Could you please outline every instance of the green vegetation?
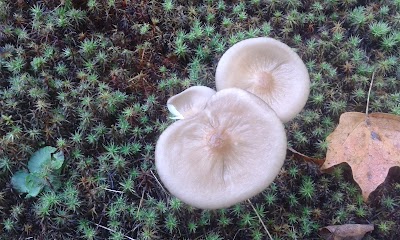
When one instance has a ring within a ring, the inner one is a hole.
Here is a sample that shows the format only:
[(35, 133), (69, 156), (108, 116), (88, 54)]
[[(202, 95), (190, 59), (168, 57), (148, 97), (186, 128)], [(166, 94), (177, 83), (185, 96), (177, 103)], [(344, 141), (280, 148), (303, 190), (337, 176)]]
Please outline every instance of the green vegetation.
[[(370, 98), (370, 110), (400, 115), (400, 0), (371, 1), (343, 0), (283, 0), (224, 1), (220, 0), (190, 1), (173, 0), (155, 1), (112, 0), (17, 1), (0, 0), (0, 217), (0, 239), (61, 239), (268, 239), (267, 235), (257, 216), (261, 217), (274, 239), (318, 239), (318, 229), (327, 225), (353, 223), (374, 223), (376, 228), (366, 239), (395, 239), (400, 233), (396, 223), (400, 222), (399, 208), (400, 182), (394, 170), (390, 175), (388, 181), (375, 192), (368, 203), (363, 203), (360, 190), (351, 178), (351, 171), (347, 165), (334, 169), (331, 174), (322, 174), (316, 166), (288, 156), (282, 171), (272, 185), (262, 193), (251, 199), (256, 211), (246, 202), (218, 211), (201, 210), (190, 207), (170, 195), (160, 183), (154, 165), (154, 147), (160, 133), (171, 124), (165, 104), (169, 97), (193, 85), (203, 85), (214, 88), (215, 68), (221, 55), (233, 44), (246, 38), (265, 36), (276, 38), (294, 48), (306, 64), (312, 83), (309, 101), (300, 115), (286, 126), (289, 144), (299, 152), (315, 157), (324, 158), (327, 149), (326, 136), (336, 127), (340, 115), (347, 111), (365, 111), (369, 83), (375, 71), (375, 81)], [(36, 152), (42, 148), (46, 164), (36, 168), (30, 168)], [(53, 152), (63, 153), (65, 158), (49, 157)], [(26, 178), (35, 178), (35, 185), (27, 185)], [(23, 198), (26, 193), (34, 198)]]
[(55, 190), (60, 187), (60, 183), (58, 177), (61, 171), (61, 168), (64, 162), (64, 156), (62, 152), (55, 152), (58, 150), (56, 148), (47, 146), (36, 151), (29, 160), (28, 164), (28, 168), (29, 172), (25, 171), (19, 171), (14, 174), (11, 179), (11, 183), (13, 187), (21, 193), (27, 193), (27, 197), (36, 197), (40, 193), (43, 188), (53, 189)]

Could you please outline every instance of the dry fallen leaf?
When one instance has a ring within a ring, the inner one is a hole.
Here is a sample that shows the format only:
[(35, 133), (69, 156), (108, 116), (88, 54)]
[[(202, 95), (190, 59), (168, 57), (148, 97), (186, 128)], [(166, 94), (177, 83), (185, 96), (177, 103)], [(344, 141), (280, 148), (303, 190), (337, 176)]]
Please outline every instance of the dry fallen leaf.
[(353, 112), (348, 112), (341, 115), (338, 127), (327, 137), (328, 145), (328, 149), (325, 163), (321, 166), (321, 171), (346, 161), (351, 166), (354, 179), (361, 188), (363, 197), (366, 202), (369, 195), (384, 181), (390, 168), (394, 166), (400, 166), (400, 116), (382, 113), (372, 113), (367, 115), (363, 113)]
[(369, 225), (357, 224), (346, 224), (342, 225), (335, 225), (324, 227), (320, 229), (320, 234), (324, 239), (329, 240), (361, 240), (366, 233), (374, 230), (374, 225), (370, 224)]

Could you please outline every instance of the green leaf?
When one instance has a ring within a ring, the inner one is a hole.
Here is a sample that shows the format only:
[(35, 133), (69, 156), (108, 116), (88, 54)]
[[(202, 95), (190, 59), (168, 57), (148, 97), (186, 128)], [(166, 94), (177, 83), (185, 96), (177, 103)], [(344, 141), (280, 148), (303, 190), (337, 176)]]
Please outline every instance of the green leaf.
[(51, 168), (55, 170), (60, 170), (64, 162), (64, 155), (62, 151), (57, 151), (59, 152), (54, 153), (52, 156)]
[(40, 149), (33, 154), (29, 160), (28, 165), (29, 173), (25, 171), (19, 171), (12, 176), (11, 182), (13, 187), (18, 191), (22, 193), (27, 193), (27, 197), (35, 197), (42, 191), (44, 187), (49, 187), (51, 184), (56, 189), (61, 186), (61, 182), (58, 178), (54, 173), (60, 173), (62, 166), (64, 162), (64, 155), (62, 151), (56, 152), (57, 150), (55, 147), (47, 146)]
[(62, 185), (62, 183), (59, 177), (59, 176), (54, 175), (50, 175), (48, 179), (47, 179), (50, 183), (54, 190), (55, 190), (59, 189)]
[(18, 171), (12, 176), (11, 181), (12, 186), (19, 192), (22, 193), (27, 193), (27, 198), (32, 197), (36, 197), (40, 192), (44, 186), (42, 181), (34, 175), (30, 174), (25, 171)]
[(28, 189), (28, 193), (26, 197), (35, 197), (40, 193), (44, 186), (44, 184), (42, 180), (34, 175), (35, 174), (28, 174), (26, 178), (26, 184)]
[(30, 159), (28, 163), (28, 168), (31, 173), (36, 173), (43, 172), (46, 167), (50, 167), (51, 162), (52, 158), (52, 153), (54, 153), (57, 149), (53, 147), (49, 146), (40, 149), (33, 154)]
[(18, 171), (13, 175), (11, 179), (11, 183), (14, 189), (15, 189), (21, 193), (27, 193), (29, 190), (27, 186), (26, 185), (26, 179), (29, 174), (27, 172), (23, 171)]

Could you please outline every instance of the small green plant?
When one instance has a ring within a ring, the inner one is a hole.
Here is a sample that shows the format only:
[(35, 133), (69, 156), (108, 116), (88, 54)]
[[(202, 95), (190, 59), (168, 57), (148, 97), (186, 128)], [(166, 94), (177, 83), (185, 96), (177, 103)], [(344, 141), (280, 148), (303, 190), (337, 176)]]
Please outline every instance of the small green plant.
[(188, 225), (188, 229), (190, 233), (195, 233), (198, 227), (198, 226), (197, 224), (193, 222), (189, 222)]
[(170, 233), (174, 232), (176, 229), (178, 225), (178, 219), (172, 214), (168, 214), (165, 221), (165, 226)]
[(376, 37), (374, 38), (379, 38), (384, 36), (391, 31), (391, 27), (385, 22), (378, 21), (380, 22), (375, 22), (369, 25), (369, 28), (371, 32), (372, 36)]
[(47, 146), (40, 149), (34, 153), (29, 160), (28, 164), (28, 168), (29, 172), (25, 170), (19, 171), (14, 174), (11, 179), (11, 183), (14, 188), (18, 191), (22, 193), (27, 193), (26, 197), (36, 197), (44, 188), (51, 189), (55, 189), (61, 184), (58, 180), (58, 175), (60, 174), (62, 166), (64, 162), (64, 157), (63, 152), (59, 151), (55, 148), (50, 146)]
[(221, 214), (221, 215), (217, 221), (219, 226), (223, 227), (227, 227), (228, 226), (232, 223), (232, 219), (231, 219), (224, 214)]
[(162, 5), (164, 10), (167, 12), (172, 12), (174, 8), (174, 4), (172, 0), (165, 0)]
[(302, 183), (302, 184), (299, 191), (301, 196), (305, 198), (306, 199), (310, 200), (314, 197), (315, 191), (315, 185), (313, 181), (310, 177), (307, 176), (303, 178)]
[(383, 221), (379, 223), (378, 226), (379, 231), (384, 235), (388, 235), (392, 229), (395, 224), (393, 221)]
[(10, 218), (6, 219), (3, 222), (3, 229), (8, 232), (13, 230), (16, 227), (14, 226), (15, 222)]

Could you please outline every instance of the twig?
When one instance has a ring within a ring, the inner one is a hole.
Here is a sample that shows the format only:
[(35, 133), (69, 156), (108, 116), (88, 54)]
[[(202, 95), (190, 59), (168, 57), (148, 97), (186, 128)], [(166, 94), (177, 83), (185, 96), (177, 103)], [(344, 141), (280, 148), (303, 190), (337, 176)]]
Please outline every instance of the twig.
[(164, 192), (168, 195), (168, 193), (164, 188), (158, 179), (155, 175), (151, 169), (150, 171), (156, 181)]
[(257, 212), (255, 208), (249, 199), (247, 200), (248, 202), (251, 206), (253, 210), (257, 216), (264, 229), (271, 240), (273, 240), (273, 239), (264, 223), (261, 218), (261, 217)]
[(139, 213), (139, 209), (140, 210), (143, 203), (145, 190), (144, 191), (143, 189), (142, 194), (139, 204), (137, 211), (136, 217), (138, 217)]
[(366, 114), (368, 118), (369, 105), (370, 95), (374, 79), (375, 74), (375, 70), (374, 72), (373, 70), (372, 77), (368, 93), (366, 107)]
[(116, 193), (124, 194), (124, 192), (120, 191), (107, 188), (104, 188), (104, 190)]
[[(116, 231), (107, 227), (101, 225), (96, 223), (94, 223), (95, 225), (101, 228), (109, 231), (113, 233), (116, 233)], [(125, 235), (123, 235), (124, 237), (130, 240), (137, 240), (135, 239)]]

